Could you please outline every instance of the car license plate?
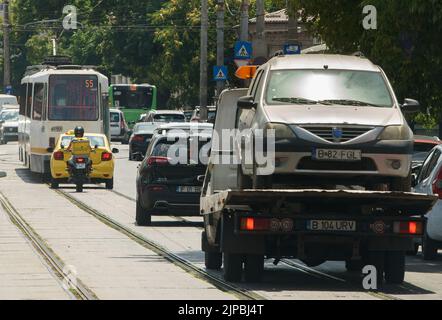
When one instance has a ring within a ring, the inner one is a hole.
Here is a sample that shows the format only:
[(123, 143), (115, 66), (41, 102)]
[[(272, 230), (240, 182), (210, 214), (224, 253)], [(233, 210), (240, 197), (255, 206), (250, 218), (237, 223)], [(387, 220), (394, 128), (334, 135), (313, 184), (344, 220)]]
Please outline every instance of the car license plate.
[(332, 160), (345, 161), (360, 161), (362, 158), (362, 152), (359, 150), (352, 150), (330, 149), (316, 149), (313, 153), (313, 158), (317, 160), (329, 160), (334, 161)]
[(79, 163), (77, 164), (76, 165), (76, 169), (85, 169), (86, 168), (86, 164), (84, 163)]
[(186, 193), (200, 193), (201, 191), (201, 187), (199, 186), (178, 186), (177, 188), (177, 192)]
[(332, 220), (309, 220), (311, 221), (307, 221), (307, 229), (313, 231), (339, 231), (352, 232), (356, 231), (356, 221), (352, 221)]

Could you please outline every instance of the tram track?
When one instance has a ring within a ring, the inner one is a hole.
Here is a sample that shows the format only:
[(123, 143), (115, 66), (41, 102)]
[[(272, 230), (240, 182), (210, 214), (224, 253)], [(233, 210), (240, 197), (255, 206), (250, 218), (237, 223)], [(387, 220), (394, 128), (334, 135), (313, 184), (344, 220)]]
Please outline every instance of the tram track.
[(60, 195), (82, 210), (91, 215), (100, 221), (112, 228), (127, 236), (131, 239), (177, 266), (178, 266), (188, 273), (200, 279), (210, 283), (219, 289), (223, 291), (231, 294), (242, 300), (266, 300), (266, 297), (250, 291), (246, 289), (225, 281), (220, 277), (200, 268), (192, 263), (167, 249), (155, 242), (148, 239), (97, 210), (84, 203), (68, 193), (60, 189), (54, 190)]
[(98, 299), (94, 293), (78, 279), (72, 282), (67, 273), (66, 265), (63, 262), (41, 238), (28, 224), (9, 201), (4, 194), (0, 192), (0, 204), (3, 208), (10, 219), (17, 227), (20, 231), (30, 242), (38, 253), (48, 265), (55, 276), (61, 280), (64, 280), (66, 285), (69, 286), (70, 293), (78, 300), (96, 300)]

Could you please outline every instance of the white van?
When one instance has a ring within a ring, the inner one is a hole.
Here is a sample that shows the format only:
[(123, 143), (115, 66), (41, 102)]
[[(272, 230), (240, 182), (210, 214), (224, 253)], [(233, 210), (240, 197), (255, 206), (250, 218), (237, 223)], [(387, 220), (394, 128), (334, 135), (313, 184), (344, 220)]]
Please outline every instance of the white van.
[(17, 97), (12, 95), (0, 94), (0, 112), (3, 108), (3, 107), (7, 105), (11, 107), (18, 108), (18, 104)]
[(119, 141), (124, 144), (127, 144), (129, 140), (130, 135), (129, 133), (129, 129), (124, 116), (123, 112), (117, 109), (110, 109), (110, 128), (111, 140), (114, 141)]

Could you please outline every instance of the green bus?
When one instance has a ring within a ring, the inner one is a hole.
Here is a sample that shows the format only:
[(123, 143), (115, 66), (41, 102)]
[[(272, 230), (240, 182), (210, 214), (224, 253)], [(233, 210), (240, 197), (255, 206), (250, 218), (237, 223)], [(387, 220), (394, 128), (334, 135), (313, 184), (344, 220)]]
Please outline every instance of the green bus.
[(109, 86), (109, 98), (111, 107), (123, 111), (126, 121), (131, 129), (135, 123), (140, 120), (140, 116), (151, 110), (156, 110), (157, 106), (157, 89), (154, 85), (144, 84), (117, 84)]

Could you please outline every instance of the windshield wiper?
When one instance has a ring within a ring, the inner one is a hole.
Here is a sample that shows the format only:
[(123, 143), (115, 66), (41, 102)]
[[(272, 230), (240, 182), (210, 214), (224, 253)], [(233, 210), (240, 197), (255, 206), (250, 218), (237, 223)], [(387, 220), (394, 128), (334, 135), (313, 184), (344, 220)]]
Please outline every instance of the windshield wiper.
[(288, 103), (295, 104), (312, 104), (310, 105), (317, 104), (330, 104), (330, 103), (303, 98), (297, 97), (282, 97), (280, 98), (274, 98), (271, 100), (275, 101)]
[(319, 101), (325, 103), (341, 105), (352, 106), (366, 106), (383, 107), (380, 105), (378, 105), (370, 103), (357, 100), (342, 99), (339, 99), (335, 100), (325, 100)]

